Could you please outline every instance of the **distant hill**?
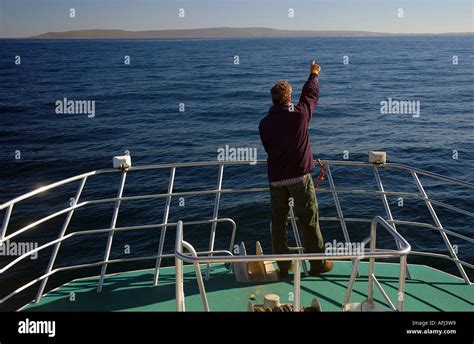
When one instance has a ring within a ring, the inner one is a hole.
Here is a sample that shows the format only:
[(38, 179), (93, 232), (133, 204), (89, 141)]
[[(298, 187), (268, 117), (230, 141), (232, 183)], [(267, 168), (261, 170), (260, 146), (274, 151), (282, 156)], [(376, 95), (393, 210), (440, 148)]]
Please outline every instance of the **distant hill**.
[[(352, 37), (393, 36), (398, 35), (385, 33), (364, 31), (324, 31), (302, 30), (282, 30), (278, 29), (254, 27), (244, 28), (220, 27), (216, 28), (185, 29), (167, 30), (133, 31), (100, 29), (80, 30), (58, 32), (49, 32), (27, 38), (40, 39), (209, 39), (232, 38), (249, 38), (304, 37)], [(474, 33), (469, 33), (443, 34), (441, 35), (471, 35)]]

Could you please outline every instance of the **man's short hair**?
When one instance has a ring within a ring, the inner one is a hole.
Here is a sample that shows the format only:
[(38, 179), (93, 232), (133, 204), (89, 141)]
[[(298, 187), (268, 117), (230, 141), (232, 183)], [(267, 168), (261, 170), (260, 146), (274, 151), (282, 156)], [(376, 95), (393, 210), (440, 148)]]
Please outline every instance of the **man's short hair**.
[(291, 96), (292, 88), (288, 81), (280, 81), (273, 85), (273, 86), (271, 90), (272, 101), (274, 105), (286, 105), (288, 102), (288, 100)]

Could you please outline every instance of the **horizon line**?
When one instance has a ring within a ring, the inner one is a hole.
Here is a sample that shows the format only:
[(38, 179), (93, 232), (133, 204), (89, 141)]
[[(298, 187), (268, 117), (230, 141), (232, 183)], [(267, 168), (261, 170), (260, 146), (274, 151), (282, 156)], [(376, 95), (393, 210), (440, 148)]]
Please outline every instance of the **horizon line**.
[[(323, 30), (301, 29), (283, 29), (268, 27), (251, 26), (245, 27), (218, 26), (214, 27), (181, 28), (175, 29), (160, 29), (138, 30), (130, 30), (114, 28), (93, 28), (57, 31), (49, 31), (34, 35), (21, 37), (0, 37), (2, 39), (48, 39), (41, 36), (78, 33), (92, 31), (99, 33), (108, 32), (140, 34), (140, 33), (163, 32), (184, 32), (221, 29), (240, 30), (269, 30), (278, 31), (282, 33), (286, 32), (291, 33), (323, 33), (332, 34), (355, 33), (371, 35), (402, 36), (425, 36), (448, 35), (474, 35), (474, 31), (450, 32), (428, 33), (393, 33), (376, 31), (358, 30)], [(248, 33), (244, 37), (266, 38), (260, 34), (259, 36), (252, 36)], [(98, 38), (101, 39), (120, 39), (120, 37), (114, 38)], [(67, 39), (67, 37), (58, 37), (54, 39)], [(180, 39), (177, 37), (170, 37), (169, 39)], [(267, 38), (279, 38), (274, 36), (270, 36)], [(217, 38), (226, 38), (223, 36), (221, 37), (214, 37)], [(205, 38), (214, 38), (212, 37), (202, 37)], [(237, 38), (236, 36), (228, 38)], [(138, 37), (131, 39), (140, 39)], [(83, 38), (86, 39), (94, 39), (92, 38)]]

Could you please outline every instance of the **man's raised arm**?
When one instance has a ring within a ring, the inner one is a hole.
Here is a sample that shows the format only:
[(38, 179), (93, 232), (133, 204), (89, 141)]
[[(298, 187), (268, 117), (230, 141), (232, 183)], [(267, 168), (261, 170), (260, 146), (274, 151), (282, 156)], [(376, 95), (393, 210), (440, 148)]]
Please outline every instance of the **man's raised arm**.
[(310, 121), (312, 117), (312, 114), (314, 111), (319, 99), (319, 92), (320, 88), (319, 86), (318, 77), (321, 67), (313, 59), (310, 69), (310, 75), (303, 87), (298, 106), (301, 112), (307, 116), (307, 120)]

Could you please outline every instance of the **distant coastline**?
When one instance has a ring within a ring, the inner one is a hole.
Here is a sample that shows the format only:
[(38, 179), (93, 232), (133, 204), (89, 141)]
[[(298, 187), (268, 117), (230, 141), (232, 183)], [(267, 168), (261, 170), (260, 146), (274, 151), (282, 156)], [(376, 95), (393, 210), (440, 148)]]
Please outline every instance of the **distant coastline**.
[(406, 36), (465, 36), (474, 35), (474, 32), (446, 33), (440, 33), (436, 34), (430, 33), (423, 34), (423, 33), (412, 34), (406, 33), (388, 33), (364, 31), (326, 31), (304, 30), (286, 30), (258, 27), (241, 28), (223, 27), (218, 27), (214, 28), (183, 29), (167, 30), (132, 31), (113, 29), (99, 29), (77, 30), (58, 32), (47, 32), (39, 35), (21, 38), (17, 39), (214, 39), (237, 38), (278, 38), (309, 37), (383, 37)]

